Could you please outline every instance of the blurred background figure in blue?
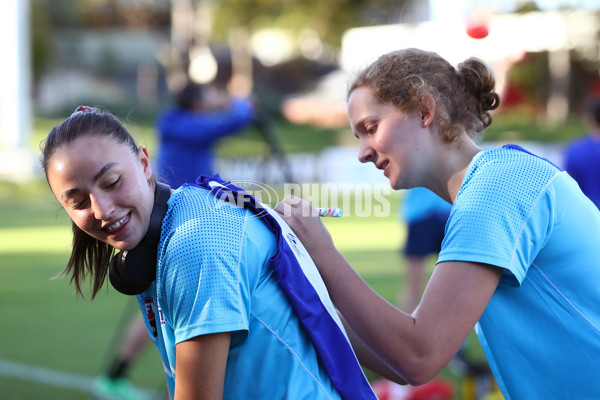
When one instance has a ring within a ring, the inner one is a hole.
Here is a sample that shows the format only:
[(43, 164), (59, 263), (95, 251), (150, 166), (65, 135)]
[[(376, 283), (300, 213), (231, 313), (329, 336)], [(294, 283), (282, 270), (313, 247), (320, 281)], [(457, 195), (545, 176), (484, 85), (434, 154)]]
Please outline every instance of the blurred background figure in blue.
[[(157, 164), (159, 177), (175, 189), (185, 183), (194, 183), (200, 175), (213, 176), (214, 149), (218, 141), (226, 136), (239, 133), (254, 121), (255, 109), (243, 82), (231, 80), (230, 91), (220, 88), (215, 84), (201, 84), (190, 82), (175, 96), (175, 104), (162, 112), (155, 123), (159, 136), (159, 143)], [(236, 88), (231, 87), (236, 82)]]
[(600, 95), (593, 95), (587, 99), (584, 105), (584, 122), (589, 131), (583, 136), (571, 142), (566, 149), (565, 158), (565, 170), (576, 180), (584, 194), (600, 209)]

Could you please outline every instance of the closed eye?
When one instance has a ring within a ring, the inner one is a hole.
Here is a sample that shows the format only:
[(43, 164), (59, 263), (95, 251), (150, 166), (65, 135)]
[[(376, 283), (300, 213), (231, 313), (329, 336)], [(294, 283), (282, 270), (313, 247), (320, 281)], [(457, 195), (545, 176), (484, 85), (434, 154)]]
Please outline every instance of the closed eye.
[(116, 187), (119, 183), (121, 181), (121, 177), (118, 177), (117, 179), (106, 187), (108, 189), (112, 189)]
[(355, 137), (359, 138), (363, 135), (372, 135), (376, 133), (378, 128), (378, 120), (372, 117), (366, 117), (354, 123), (354, 129)]
[(85, 209), (86, 207), (87, 199), (86, 199), (72, 205), (72, 209), (76, 210)]
[(377, 124), (370, 124), (365, 126), (365, 130), (367, 134), (372, 135), (376, 133), (377, 129)]

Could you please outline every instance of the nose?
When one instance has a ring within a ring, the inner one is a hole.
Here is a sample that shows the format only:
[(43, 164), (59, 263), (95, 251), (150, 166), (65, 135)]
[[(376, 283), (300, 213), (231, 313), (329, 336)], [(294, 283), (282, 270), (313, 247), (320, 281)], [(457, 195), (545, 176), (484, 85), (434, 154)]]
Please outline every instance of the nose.
[(361, 140), (359, 145), (359, 149), (358, 158), (361, 163), (374, 162), (374, 159), (375, 153), (371, 147), (369, 146), (365, 140)]
[(93, 212), (96, 219), (101, 220), (108, 220), (113, 213), (115, 208), (113, 203), (109, 197), (101, 194), (91, 195), (91, 208)]

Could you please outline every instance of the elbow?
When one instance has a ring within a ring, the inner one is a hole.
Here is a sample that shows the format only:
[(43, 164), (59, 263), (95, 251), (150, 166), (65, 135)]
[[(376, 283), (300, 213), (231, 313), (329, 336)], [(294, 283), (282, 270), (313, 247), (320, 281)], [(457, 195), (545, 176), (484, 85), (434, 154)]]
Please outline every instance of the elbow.
[(429, 382), (439, 374), (445, 366), (435, 357), (431, 356), (417, 355), (416, 354), (408, 358), (405, 358), (402, 365), (394, 365), (395, 368), (408, 384), (415, 386), (419, 386)]
[(420, 371), (413, 371), (414, 373), (409, 374), (405, 374), (404, 378), (409, 385), (414, 386), (419, 386), (427, 383), (434, 378), (438, 374), (434, 374), (424, 373)]

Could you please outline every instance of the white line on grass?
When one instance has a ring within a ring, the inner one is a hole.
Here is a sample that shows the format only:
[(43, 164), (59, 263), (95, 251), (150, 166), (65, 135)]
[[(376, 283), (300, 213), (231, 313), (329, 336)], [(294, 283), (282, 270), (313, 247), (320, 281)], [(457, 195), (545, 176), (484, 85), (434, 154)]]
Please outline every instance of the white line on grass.
[(91, 391), (94, 383), (94, 379), (86, 376), (52, 370), (40, 367), (35, 367), (9, 361), (0, 360), (0, 375), (29, 381), (33, 381), (50, 385), (55, 386), (86, 391)]
[[(37, 367), (0, 359), (0, 375), (11, 378), (21, 379), (27, 381), (32, 381), (57, 387), (88, 392), (92, 392), (95, 378), (71, 373), (62, 372), (41, 367)], [(144, 394), (149, 399), (155, 399), (162, 398), (162, 393), (145, 390), (140, 389), (140, 393)]]

